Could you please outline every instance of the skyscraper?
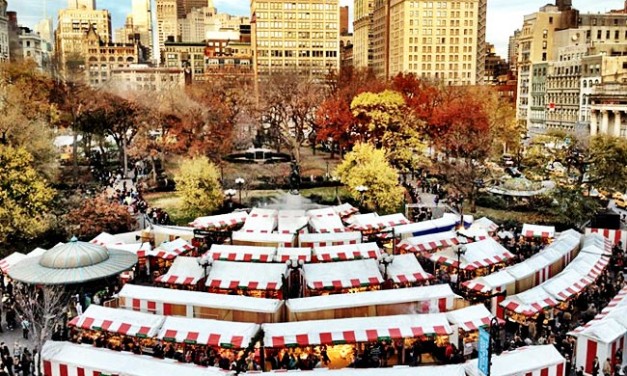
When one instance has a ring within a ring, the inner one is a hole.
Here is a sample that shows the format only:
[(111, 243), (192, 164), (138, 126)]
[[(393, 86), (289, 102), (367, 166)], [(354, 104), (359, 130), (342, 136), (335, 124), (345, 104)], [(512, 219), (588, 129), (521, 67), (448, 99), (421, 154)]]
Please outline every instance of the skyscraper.
[(368, 67), (372, 59), (372, 23), (374, 0), (355, 0), (354, 5), (354, 17), (353, 40), (353, 58), (354, 66), (358, 68), (364, 68)]
[(206, 7), (213, 7), (213, 3), (212, 0), (176, 0), (177, 4), (177, 18), (185, 18), (187, 14), (188, 14), (193, 10), (191, 9), (196, 9)]
[(178, 34), (177, 11), (177, 0), (156, 0), (157, 12), (157, 21), (159, 48), (163, 50), (165, 41), (166, 41), (170, 38), (176, 41)]
[(343, 35), (347, 35), (349, 32), (349, 7), (347, 6), (344, 6), (340, 7), (340, 34)]

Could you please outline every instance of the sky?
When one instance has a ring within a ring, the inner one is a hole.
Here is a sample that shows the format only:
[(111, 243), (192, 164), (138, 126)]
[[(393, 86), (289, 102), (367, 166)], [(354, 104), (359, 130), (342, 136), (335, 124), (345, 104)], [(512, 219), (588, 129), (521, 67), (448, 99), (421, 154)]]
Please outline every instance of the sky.
[[(487, 31), (487, 41), (496, 45), (497, 51), (503, 58), (507, 58), (508, 37), (518, 28), (522, 26), (523, 16), (534, 12), (551, 0), (488, 0)], [(55, 18), (57, 10), (66, 6), (68, 0), (9, 0), (9, 10), (17, 11), (20, 24), (31, 27), (46, 14)], [(124, 24), (126, 15), (130, 12), (130, 6), (131, 0), (96, 0), (98, 8), (110, 9), (114, 29)], [(573, 0), (573, 6), (583, 12), (604, 12), (614, 9), (623, 8), (624, 0)], [(219, 11), (240, 15), (248, 15), (250, 0), (212, 0)], [(339, 0), (342, 5), (352, 5), (353, 0)]]

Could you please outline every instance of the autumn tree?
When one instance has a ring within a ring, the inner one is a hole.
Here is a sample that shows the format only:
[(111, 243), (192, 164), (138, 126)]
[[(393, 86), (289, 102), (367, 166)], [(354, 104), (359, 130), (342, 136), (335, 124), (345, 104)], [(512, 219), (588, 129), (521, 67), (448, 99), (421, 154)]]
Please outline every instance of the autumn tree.
[(351, 152), (347, 153), (343, 161), (337, 168), (335, 172), (341, 182), (349, 188), (351, 196), (359, 202), (362, 198), (361, 193), (356, 190), (357, 186), (365, 186), (369, 189), (364, 193), (362, 205), (370, 210), (388, 212), (396, 211), (402, 203), (404, 190), (399, 184), (397, 171), (387, 162), (385, 151), (381, 149), (377, 149), (370, 143), (358, 143)]
[(114, 234), (132, 231), (136, 222), (129, 212), (127, 207), (114, 201), (109, 200), (105, 193), (95, 197), (84, 199), (78, 207), (72, 210), (67, 214), (66, 219), (68, 228), (67, 232), (83, 239), (90, 239), (103, 232), (113, 233)]
[(220, 173), (213, 163), (207, 158), (203, 156), (183, 161), (178, 172), (175, 177), (177, 195), (181, 198), (184, 210), (191, 216), (199, 216), (206, 215), (216, 210), (222, 204), (223, 198), (223, 192), (220, 183)]
[(623, 192), (627, 191), (627, 140), (621, 137), (603, 135), (599, 135), (592, 138), (589, 147), (589, 165), (587, 182), (594, 185)]

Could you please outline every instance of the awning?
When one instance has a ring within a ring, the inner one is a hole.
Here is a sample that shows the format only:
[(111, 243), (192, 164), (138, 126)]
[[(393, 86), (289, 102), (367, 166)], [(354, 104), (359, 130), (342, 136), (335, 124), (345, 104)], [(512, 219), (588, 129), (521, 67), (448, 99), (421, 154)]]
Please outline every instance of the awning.
[(380, 216), (375, 213), (370, 213), (366, 214), (355, 215), (350, 218), (351, 224), (350, 229), (357, 231), (378, 231), (397, 226), (410, 224), (410, 221), (401, 213)]
[(194, 249), (192, 245), (182, 238), (179, 238), (172, 241), (166, 242), (161, 243), (158, 247), (146, 253), (146, 255), (150, 256), (164, 259), (169, 260), (173, 259), (180, 255), (187, 253)]
[[(387, 266), (387, 276), (395, 283), (403, 284), (421, 282), (435, 278), (432, 274), (426, 273), (416, 258), (413, 254), (395, 255), (392, 263)], [(385, 269), (382, 265), (380, 268)]]
[(515, 283), (516, 279), (506, 270), (499, 270), (501, 271), (473, 279), (462, 283), (462, 286), (467, 289), (482, 293), (489, 293), (501, 291), (508, 285)]
[(122, 244), (124, 243), (115, 237), (115, 236), (105, 232), (103, 232), (97, 236), (90, 241), (91, 243), (100, 245), (104, 246), (108, 246), (116, 244)]
[(201, 279), (205, 277), (205, 271), (198, 261), (199, 259), (195, 257), (185, 257), (181, 256), (176, 258), (168, 270), (167, 273), (156, 278), (155, 281), (159, 283), (183, 285), (196, 285)]
[(314, 264), (305, 264), (303, 268), (304, 270), (304, 277), (308, 288), (316, 290), (327, 289), (342, 289), (366, 286), (375, 286), (383, 283), (383, 278), (379, 270), (377, 261), (372, 259)]
[(282, 288), (283, 278), (287, 273), (287, 266), (283, 264), (248, 263), (221, 261), (214, 261), (211, 267), (206, 283), (207, 287), (218, 289), (240, 289), (263, 290), (270, 290), (277, 291)]
[(565, 270), (565, 271), (550, 279), (541, 285), (550, 294), (558, 300), (565, 301), (582, 291), (594, 282), (594, 280), (588, 277), (582, 275), (573, 270)]
[(318, 247), (342, 245), (362, 243), (362, 234), (359, 232), (340, 232), (338, 233), (308, 233), (299, 235), (299, 243), (301, 247)]
[(180, 317), (168, 316), (162, 326), (158, 334), (159, 339), (170, 342), (216, 346), (227, 348), (241, 349), (246, 347), (250, 344), (251, 340), (259, 330), (259, 324), (215, 320), (211, 319), (188, 318)]
[(14, 252), (0, 261), (0, 269), (1, 269), (3, 273), (7, 273), (11, 267), (27, 257), (25, 254), (18, 252)]
[(598, 254), (589, 253), (581, 251), (579, 254), (566, 268), (566, 270), (575, 270), (580, 274), (595, 279), (599, 277), (607, 267), (609, 263), (609, 258)]
[(312, 258), (312, 252), (311, 248), (305, 248), (279, 247), (276, 254), (275, 261), (283, 263), (287, 262), (289, 260), (297, 260), (305, 262), (310, 262)]
[(241, 231), (245, 232), (268, 233), (272, 233), (277, 226), (278, 211), (273, 209), (269, 209), (253, 208), (245, 222), (243, 227), (242, 227)]
[(500, 305), (506, 309), (516, 313), (530, 317), (540, 312), (546, 308), (558, 305), (558, 301), (540, 286), (539, 286), (523, 292), (506, 298)]
[(218, 230), (222, 229), (233, 228), (244, 223), (248, 217), (248, 213), (244, 211), (239, 211), (226, 214), (211, 216), (199, 217), (189, 224), (197, 229)]
[(117, 244), (107, 246), (108, 249), (122, 250), (128, 252), (136, 254), (140, 258), (144, 258), (150, 252), (152, 248), (150, 243), (145, 242), (143, 243)]
[(326, 208), (324, 209), (318, 209), (310, 210), (306, 213), (309, 217), (309, 223), (314, 232), (323, 233), (331, 233), (344, 232), (345, 228), (339, 215), (331, 208)]
[(492, 318), (494, 317), (484, 305), (480, 304), (453, 311), (447, 312), (446, 316), (451, 325), (456, 325), (461, 329), (466, 332), (478, 330), (481, 327), (489, 326)]
[(232, 233), (232, 239), (234, 244), (247, 244), (262, 245), (274, 247), (290, 247), (294, 246), (294, 242), (295, 234), (263, 233), (255, 232), (236, 231)]
[(487, 217), (483, 217), (478, 219), (473, 222), (470, 228), (472, 229), (475, 228), (483, 229), (489, 232), (495, 232), (498, 228), (499, 226)]
[(276, 254), (276, 247), (267, 247), (245, 246), (234, 245), (212, 244), (211, 249), (202, 256), (204, 257), (209, 256), (213, 260), (253, 262), (267, 262), (265, 263), (273, 262)]
[(450, 248), (433, 254), (429, 257), (433, 262), (448, 265), (456, 268), (458, 267), (465, 270), (474, 270), (479, 268), (488, 267), (506, 261), (515, 256), (492, 238), (489, 238), (484, 240), (473, 243), (465, 244), (466, 250), (465, 254), (460, 257), (461, 265), (458, 265), (457, 256), (454, 249)]
[[(564, 375), (565, 369), (565, 359), (553, 345), (540, 345), (532, 346), (522, 347), (512, 351), (492, 356), (491, 376), (539, 375), (544, 376), (550, 376), (551, 375), (560, 376)], [(478, 360), (474, 359), (465, 363), (466, 373), (470, 376), (478, 376), (482, 374), (478, 370)]]
[(377, 243), (362, 243), (364, 244), (345, 245), (321, 247), (313, 247), (313, 256), (315, 260), (323, 262), (336, 261), (342, 261), (358, 259), (377, 259), (380, 257), (381, 253)]
[(395, 235), (404, 238), (415, 236), (418, 236), (442, 232), (450, 231), (456, 228), (456, 220), (452, 218), (439, 218), (437, 219), (403, 225), (395, 227)]
[(78, 316), (74, 323), (76, 327), (89, 330), (94, 330), (103, 331), (138, 337), (155, 337), (164, 321), (164, 317), (162, 316), (122, 309), (110, 308), (92, 304), (85, 311), (82, 315)]
[(452, 231), (437, 233), (408, 238), (402, 241), (398, 245), (399, 248), (407, 252), (413, 252), (417, 253), (434, 251), (438, 249), (453, 246), (459, 243), (456, 232)]
[(404, 315), (352, 318), (327, 320), (304, 321), (287, 323), (267, 324), (261, 325), (264, 332), (264, 343), (267, 347), (276, 348), (282, 348), (293, 345), (306, 346), (344, 344), (351, 344), (363, 342), (375, 342), (383, 340), (387, 341), (408, 338), (417, 338), (429, 335), (446, 335), (452, 333), (450, 326), (444, 314), (427, 314), (423, 315), (416, 314), (412, 315)]
[(348, 203), (343, 203), (345, 204), (338, 205), (333, 207), (333, 210), (342, 218), (346, 218), (351, 216), (359, 212), (359, 209), (352, 206), (352, 205)]
[(529, 238), (538, 237), (545, 238), (553, 238), (555, 235), (555, 226), (545, 226), (529, 224), (523, 224), (522, 231), (522, 235)]
[(624, 251), (627, 246), (627, 231), (625, 230), (612, 229), (594, 228), (586, 228), (585, 231), (586, 234), (592, 233), (596, 233), (601, 235), (608, 240), (609, 246), (618, 245), (620, 241), (622, 244), (622, 248)]
[(285, 234), (293, 234), (306, 232), (309, 219), (306, 214), (305, 210), (280, 210), (278, 214), (278, 232)]

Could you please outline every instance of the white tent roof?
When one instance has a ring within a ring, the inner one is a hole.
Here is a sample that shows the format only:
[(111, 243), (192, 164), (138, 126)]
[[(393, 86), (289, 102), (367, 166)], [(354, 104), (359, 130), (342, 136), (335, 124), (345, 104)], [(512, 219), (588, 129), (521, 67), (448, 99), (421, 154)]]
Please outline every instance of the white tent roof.
[(457, 221), (453, 218), (439, 218), (437, 219), (398, 226), (395, 227), (395, 235), (406, 237), (417, 236), (432, 233), (449, 231), (455, 228)]
[[(510, 352), (506, 352), (492, 358), (491, 376), (513, 376), (524, 375), (533, 371), (555, 366), (566, 361), (553, 345), (535, 346), (523, 347)], [(479, 376), (477, 364), (478, 360), (474, 359), (464, 365), (469, 376)]]
[(212, 260), (235, 261), (273, 262), (276, 254), (276, 247), (270, 247), (244, 246), (238, 245), (212, 244), (211, 249), (202, 256), (205, 257), (209, 256)]
[(333, 209), (339, 216), (343, 218), (348, 217), (355, 214), (359, 212), (359, 209), (354, 207), (351, 204), (347, 203), (343, 203), (345, 204), (338, 205), (333, 207)]
[(326, 246), (334, 245), (353, 244), (361, 243), (362, 235), (360, 232), (333, 232), (329, 233), (315, 233), (299, 234), (299, 242), (301, 247)]
[[(442, 214), (442, 218), (449, 220), (454, 220), (458, 225), (460, 222), (460, 215), (454, 213), (450, 213), (446, 212)], [(463, 215), (463, 219), (465, 224), (472, 224), (474, 221), (474, 217), (471, 215)]]
[[(426, 273), (414, 254), (403, 254), (394, 256), (392, 263), (388, 265), (387, 270), (388, 278), (392, 279), (394, 283), (413, 283), (434, 278), (432, 274)], [(382, 265), (380, 268), (385, 269)]]
[(553, 238), (555, 235), (555, 226), (547, 226), (528, 224), (523, 224), (522, 231), (522, 235), (526, 237), (532, 237)]
[(455, 231), (446, 231), (437, 233), (418, 236), (407, 238), (400, 242), (397, 246), (401, 249), (412, 252), (422, 252), (431, 251), (440, 248), (447, 247), (458, 244), (459, 240)]
[(278, 232), (281, 233), (294, 234), (302, 229), (306, 229), (309, 219), (306, 214), (305, 210), (280, 210), (278, 214)]
[(3, 273), (7, 273), (11, 267), (21, 261), (28, 257), (24, 254), (19, 252), (14, 252), (0, 261), (0, 269), (1, 269)]
[(369, 291), (351, 294), (326, 295), (288, 300), (286, 304), (291, 312), (311, 312), (332, 309), (337, 309), (378, 305), (384, 305), (399, 304), (411, 302), (427, 301), (459, 297), (452, 290), (449, 284), (434, 285), (408, 288), (385, 290)]
[(463, 282), (462, 285), (466, 288), (471, 290), (475, 290), (484, 293), (488, 293), (496, 289), (502, 288), (517, 281), (507, 270), (501, 270), (499, 271), (488, 275), (475, 278), (469, 281)]
[[(466, 249), (465, 254), (461, 256), (461, 263), (460, 268), (472, 270), (478, 268), (490, 266), (507, 260), (515, 256), (492, 238), (488, 238), (483, 240), (465, 245)], [(433, 254), (429, 257), (433, 262), (442, 263), (449, 265), (457, 266), (457, 255), (452, 248), (449, 248)]]
[(497, 231), (498, 225), (488, 218), (487, 217), (483, 217), (478, 219), (477, 219), (472, 223), (471, 228), (471, 229), (476, 228), (483, 229), (489, 232)]
[(383, 278), (379, 270), (377, 261), (372, 259), (366, 259), (362, 260), (358, 260), (328, 263), (312, 264), (305, 264), (303, 268), (305, 281), (309, 288), (318, 290), (328, 288), (340, 289), (374, 285), (379, 285), (383, 283)]
[(606, 318), (592, 325), (578, 333), (578, 336), (583, 336), (587, 337), (592, 338), (600, 342), (607, 343), (611, 343), (620, 337), (627, 333), (627, 329), (621, 324), (616, 320), (612, 318)]
[(583, 275), (573, 270), (566, 270), (543, 283), (542, 287), (557, 300), (564, 301), (584, 290), (586, 288), (593, 283), (593, 279)]
[(490, 312), (482, 303), (477, 305), (469, 306), (458, 310), (447, 312), (445, 313), (448, 320), (452, 325), (458, 325), (458, 327), (467, 332), (476, 330), (480, 327), (489, 326), (491, 320), (494, 316)]
[(234, 226), (245, 222), (248, 218), (248, 214), (244, 211), (239, 211), (226, 214), (211, 216), (199, 217), (189, 224), (196, 228), (202, 229), (213, 228), (217, 228), (217, 229)]
[(236, 231), (232, 233), (232, 239), (235, 243), (237, 241), (244, 242), (257, 243), (261, 244), (266, 243), (274, 245), (283, 246), (289, 246), (293, 245), (294, 238), (294, 234), (263, 233), (257, 232)]
[(110, 234), (106, 232), (103, 232), (97, 236), (90, 241), (92, 243), (105, 246), (116, 244), (123, 244), (123, 242), (118, 239), (113, 235)]
[(520, 280), (532, 275), (537, 271), (533, 268), (532, 268), (530, 264), (526, 262), (520, 262), (522, 263), (515, 264), (505, 269), (504, 270), (516, 278), (516, 280)]
[(225, 376), (225, 372), (216, 368), (199, 367), (193, 364), (186, 364), (169, 360), (158, 359), (151, 356), (145, 356), (99, 348), (89, 345), (79, 345), (66, 342), (59, 342), (47, 341), (42, 348), (42, 356), (43, 360), (74, 367), (96, 370), (102, 373), (132, 376), (174, 375), (197, 376)]
[(349, 260), (370, 258), (371, 259), (377, 259), (382, 255), (377, 243), (364, 243), (321, 247), (313, 247), (313, 256), (319, 261), (325, 262), (332, 261), (344, 261)]
[(324, 209), (318, 209), (310, 210), (306, 213), (309, 217), (309, 223), (315, 232), (322, 233), (342, 232), (346, 230), (343, 224), (340, 216), (331, 208), (326, 208)]
[(252, 338), (258, 331), (260, 326), (257, 324), (194, 318), (167, 316), (158, 334), (158, 338), (163, 340), (180, 343), (191, 343), (195, 344), (220, 346), (225, 347), (232, 347), (237, 349), (247, 347), (250, 343)]
[(156, 282), (168, 284), (194, 285), (200, 281), (205, 275), (205, 270), (199, 263), (198, 258), (194, 257), (185, 257), (181, 256), (176, 258), (166, 273), (156, 278)]
[(137, 299), (155, 302), (161, 302), (180, 305), (189, 305), (201, 307), (252, 312), (269, 313), (273, 313), (277, 312), (282, 304), (282, 300), (257, 298), (237, 295), (214, 294), (205, 292), (143, 286), (129, 284), (125, 284), (118, 295), (126, 299)]
[(284, 263), (291, 259), (297, 260), (301, 260), (304, 262), (310, 262), (312, 257), (312, 252), (311, 248), (297, 247), (299, 248), (289, 247), (279, 247), (275, 257), (275, 261)]
[(206, 281), (206, 285), (213, 288), (224, 289), (235, 289), (239, 288), (261, 290), (280, 290), (283, 282), (283, 278), (287, 273), (287, 266), (283, 264), (248, 263), (221, 261), (214, 261), (211, 267)]
[(191, 240), (194, 236), (194, 228), (185, 226), (172, 226), (152, 225), (152, 232), (155, 234), (161, 234), (169, 236), (179, 237), (187, 240)]
[(397, 226), (410, 224), (410, 222), (404, 215), (399, 213), (381, 216), (380, 216), (375, 213), (369, 213), (367, 214), (363, 214), (355, 215), (350, 218), (351, 228), (363, 231), (390, 228)]
[(553, 298), (541, 285), (525, 291), (508, 297), (502, 302), (499, 304), (503, 307), (514, 312), (528, 316), (532, 316), (541, 311), (547, 307), (557, 306), (558, 302), (555, 298)]
[(152, 249), (151, 244), (147, 242), (142, 243), (118, 244), (111, 245), (107, 245), (108, 250), (109, 249), (122, 250), (136, 254), (139, 257), (145, 257)]
[(184, 254), (193, 250), (194, 248), (189, 242), (182, 238), (178, 238), (171, 241), (166, 241), (162, 242), (159, 246), (152, 250), (146, 252), (146, 255), (164, 259), (174, 259), (180, 255)]
[(253, 208), (246, 220), (242, 229), (243, 232), (252, 232), (269, 233), (273, 232), (277, 225), (277, 221), (278, 211), (273, 209), (269, 209)]
[(92, 304), (83, 313), (83, 314), (72, 320), (72, 324), (79, 328), (91, 330), (99, 330), (133, 336), (137, 336), (152, 337), (156, 336), (164, 320), (163, 316), (122, 309), (110, 308)]

